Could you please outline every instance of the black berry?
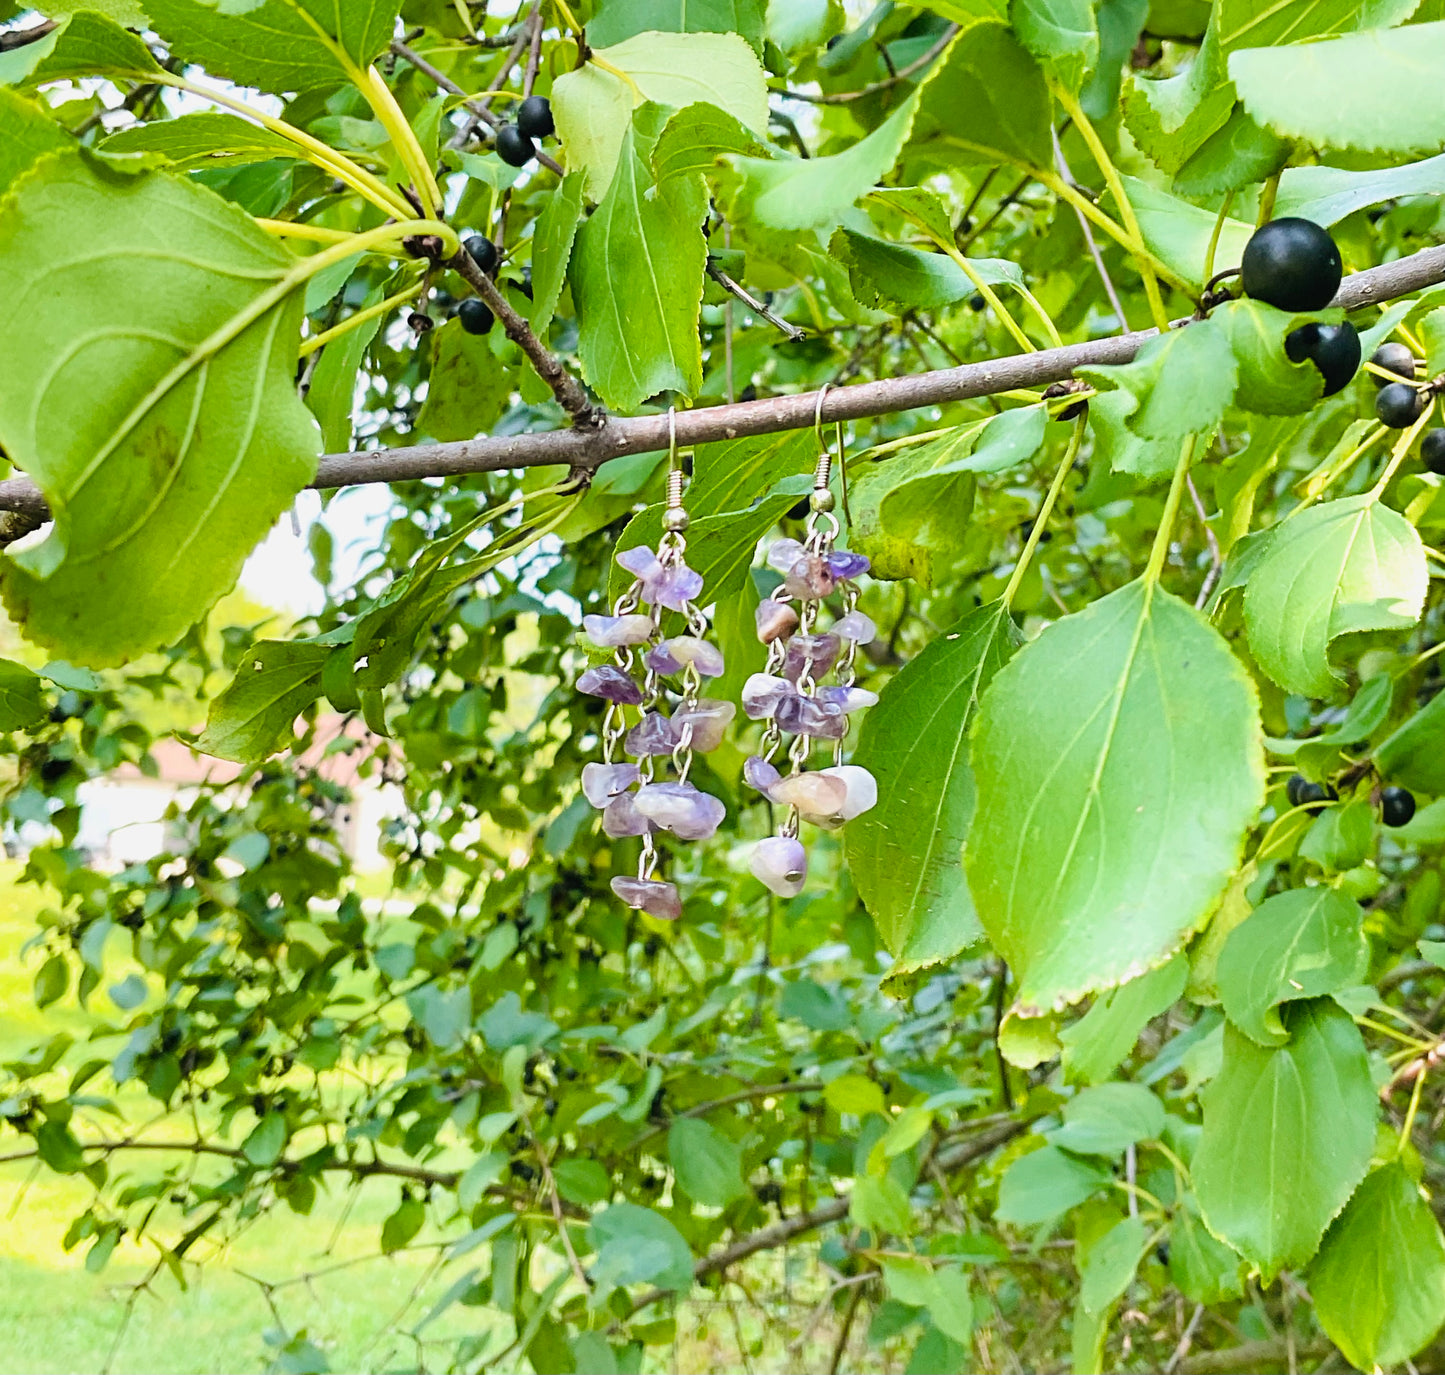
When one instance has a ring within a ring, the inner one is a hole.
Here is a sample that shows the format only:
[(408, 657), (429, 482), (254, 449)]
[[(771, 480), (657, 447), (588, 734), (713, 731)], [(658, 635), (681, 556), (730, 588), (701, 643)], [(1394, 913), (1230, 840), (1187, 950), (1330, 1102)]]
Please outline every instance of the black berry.
[(1288, 216), (1265, 224), (1251, 237), (1244, 250), (1241, 265), (1242, 284), (1246, 295), (1286, 311), (1299, 312), (1321, 310), (1330, 304), (1342, 280), (1342, 263), (1338, 248), (1326, 230), (1308, 220)]
[(969, 299), (968, 303), (971, 309), (976, 312), (980, 312), (984, 310), (987, 303), (985, 297), (980, 293), (975, 293)]
[(536, 152), (535, 144), (514, 124), (506, 124), (497, 129), (495, 146), (497, 152), (503, 161), (514, 167), (522, 167), (534, 157)]
[(467, 238), (464, 243), (465, 249), (483, 273), (489, 276), (493, 275), (499, 262), (499, 254), (495, 244), (483, 235), (474, 235)]
[(1287, 797), (1292, 807), (1308, 807), (1312, 813), (1317, 813), (1323, 809), (1323, 805), (1331, 799), (1331, 790), (1324, 785), (1310, 781), (1297, 773), (1290, 777), (1286, 786)]
[(1419, 417), (1425, 404), (1423, 396), (1410, 384), (1402, 382), (1387, 383), (1378, 393), (1376, 403), (1376, 413), (1379, 420), (1388, 427), (1398, 429), (1409, 428)]
[(533, 94), (522, 101), (517, 110), (516, 124), (520, 131), (529, 138), (537, 140), (550, 136), (555, 132), (554, 120), (549, 100)]
[(482, 301), (476, 298), (469, 298), (459, 305), (456, 316), (465, 331), (474, 335), (484, 335), (489, 332), (494, 323), (494, 315), (491, 309)]
[(1420, 449), (1422, 459), (1426, 468), (1436, 475), (1445, 476), (1445, 428), (1434, 428), (1427, 431), (1421, 440)]
[(1291, 362), (1298, 363), (1310, 358), (1321, 373), (1325, 383), (1323, 395), (1328, 396), (1339, 392), (1354, 376), (1360, 366), (1361, 350), (1358, 334), (1353, 325), (1347, 322), (1337, 325), (1310, 322), (1290, 332), (1285, 341), (1285, 351)]
[[(1378, 347), (1372, 355), (1370, 361), (1374, 365), (1402, 379), (1413, 379), (1415, 374), (1415, 357), (1410, 348), (1401, 342), (1386, 342)], [(1377, 387), (1384, 387), (1391, 380), (1376, 373), (1372, 373), (1371, 377)]]
[(1417, 810), (1414, 795), (1404, 788), (1391, 786), (1384, 789), (1380, 797), (1382, 819), (1385, 825), (1392, 827), (1403, 826), (1411, 820)]

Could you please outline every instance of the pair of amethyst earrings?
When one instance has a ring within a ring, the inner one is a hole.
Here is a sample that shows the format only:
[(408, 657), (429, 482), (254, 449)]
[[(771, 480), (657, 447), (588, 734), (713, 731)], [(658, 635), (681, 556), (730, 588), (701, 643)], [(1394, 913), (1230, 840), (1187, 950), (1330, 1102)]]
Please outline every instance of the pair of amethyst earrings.
[[(706, 638), (710, 626), (699, 604), (704, 579), (685, 562), (688, 515), (682, 504), (684, 479), (676, 447), (675, 412), (669, 412), (669, 468), (661, 537), (656, 552), (640, 546), (620, 551), (616, 562), (634, 578), (607, 616), (585, 615), (583, 631), (596, 647), (613, 649), (613, 663), (591, 666), (578, 678), (578, 690), (607, 701), (601, 728), (602, 761), (585, 765), (581, 781), (587, 801), (601, 810), (604, 833), (612, 837), (640, 836), (642, 841), (636, 875), (614, 875), (610, 887), (628, 906), (669, 921), (682, 913), (677, 886), (659, 876), (655, 832), (663, 829), (684, 840), (712, 838), (727, 812), (722, 802), (688, 781), (694, 753), (716, 750), (736, 713), (733, 703), (701, 696), (702, 679), (719, 677), (726, 671), (723, 652)], [(815, 474), (805, 541), (779, 540), (768, 550), (768, 565), (783, 576), (781, 585), (757, 609), (757, 632), (768, 651), (766, 671), (749, 677), (741, 698), (751, 720), (766, 720), (760, 750), (744, 764), (744, 781), (787, 811), (776, 835), (757, 843), (750, 860), (751, 872), (776, 894), (795, 897), (806, 881), (807, 856), (798, 834), (800, 819), (831, 829), (875, 805), (876, 785), (866, 769), (842, 763), (849, 714), (878, 700), (853, 684), (856, 648), (874, 638), (875, 627), (857, 608), (856, 578), (869, 567), (866, 557), (833, 548), (840, 529), (829, 484), (833, 455), (820, 443), (821, 455)], [(812, 773), (806, 770), (815, 741), (832, 741), (832, 766)], [(818, 616), (834, 593), (840, 593), (844, 610), (826, 631), (818, 631)], [(682, 617), (682, 633), (663, 635), (666, 612)], [(658, 769), (671, 759), (673, 778), (661, 777)], [(786, 774), (773, 762), (781, 754)]]

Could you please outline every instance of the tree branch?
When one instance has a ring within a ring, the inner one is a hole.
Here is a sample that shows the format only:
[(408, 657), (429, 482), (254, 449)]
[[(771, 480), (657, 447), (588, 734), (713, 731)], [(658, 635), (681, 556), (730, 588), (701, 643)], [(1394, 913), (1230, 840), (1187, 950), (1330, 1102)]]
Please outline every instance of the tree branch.
[(917, 59), (888, 77), (854, 92), (849, 92), (817, 95), (785, 89), (774, 90), (774, 94), (790, 99), (817, 104), (842, 104), (852, 102), (891, 88), (899, 84), (927, 66), (944, 50), (960, 30), (961, 24), (951, 23), (933, 46)]
[[(397, 482), (560, 464), (588, 474), (610, 460), (638, 453), (665, 451), (669, 446), (669, 425), (666, 413), (625, 419), (608, 418), (590, 427), (323, 456), (312, 488), (326, 489), (377, 482)], [(864, 383), (830, 387), (821, 407), (822, 422), (848, 421), (986, 396), (1011, 389), (1042, 386), (1069, 378), (1078, 366), (1127, 363), (1156, 331), (1151, 329), (1022, 355)], [(680, 447), (813, 427), (818, 398), (815, 391), (676, 412), (676, 438)], [(1444, 244), (1346, 277), (1332, 305), (1349, 310), (1378, 304), (1445, 281)], [(0, 480), (0, 510), (23, 511), (45, 520), (50, 513), (36, 485), (25, 477)], [(505, 323), (509, 317), (531, 341), (542, 357), (556, 364), (525, 323), (487, 282), (491, 295), (478, 291)], [(492, 296), (502, 303), (506, 314), (494, 307)]]

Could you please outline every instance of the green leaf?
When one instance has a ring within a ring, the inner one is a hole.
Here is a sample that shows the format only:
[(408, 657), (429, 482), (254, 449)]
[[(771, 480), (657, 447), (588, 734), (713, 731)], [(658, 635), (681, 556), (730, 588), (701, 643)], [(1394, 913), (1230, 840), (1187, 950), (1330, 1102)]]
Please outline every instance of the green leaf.
[(861, 1075), (849, 1074), (830, 1081), (824, 1088), (823, 1096), (828, 1105), (836, 1112), (853, 1114), (861, 1118), (871, 1113), (883, 1114), (885, 1110), (885, 1101), (881, 1090), (877, 1083)]
[(1377, 170), (1354, 171), (1328, 166), (1289, 167), (1281, 177), (1274, 210), (1275, 217), (1301, 217), (1327, 227), (1362, 209), (1396, 198), (1422, 195), (1437, 196), (1445, 192), (1445, 153), (1425, 160)]
[(1438, 693), (1426, 705), (1408, 719), (1380, 744), (1374, 754), (1374, 761), (1381, 775), (1392, 783), (1433, 795), (1445, 794), (1445, 693)]
[[(834, 235), (829, 247), (847, 269), (854, 293), (861, 303), (875, 308), (906, 309), (936, 309), (969, 297), (978, 289), (961, 267), (945, 254), (885, 241), (843, 226)], [(1022, 273), (1016, 264), (1003, 259), (974, 259), (969, 262), (982, 281), (991, 286), (1023, 284)]]
[(231, 113), (201, 112), (134, 126), (106, 138), (101, 150), (108, 154), (151, 152), (162, 154), (177, 172), (285, 158), (301, 159), (302, 153), (298, 145), (269, 130)]
[(1234, 1026), (1264, 1047), (1282, 1044), (1286, 1038), (1276, 1009), (1286, 1003), (1328, 994), (1362, 982), (1370, 959), (1359, 904), (1333, 888), (1320, 886), (1287, 891), (1268, 898), (1229, 935), (1218, 962), (1216, 978), (1221, 1004)]
[(0, 87), (0, 194), (4, 193), (16, 179), (47, 154), (62, 151), (75, 145), (73, 137), (37, 105), (10, 90)]
[[(1393, 30), (1376, 30), (1281, 48), (1250, 48), (1230, 54), (1228, 71), (1250, 115), (1282, 136), (1311, 145), (1394, 153), (1436, 152), (1445, 141), (1445, 104), (1438, 99), (1438, 73), (1445, 65), (1445, 22), (1434, 22)], [(1412, 111), (1410, 119), (1399, 118), (1401, 109)]]
[(1327, 1225), (1341, 1210), (1368, 1168), (1374, 1141), (1377, 1103), (1364, 1043), (1350, 1016), (1328, 999), (1293, 1004), (1281, 1015), (1290, 1042), (1275, 1049), (1264, 1049), (1226, 1023), (1223, 1070), (1202, 1092), (1203, 1129), (1192, 1166), (1196, 1191), (1207, 1227), (1271, 1279), (1280, 1269), (1302, 1265), (1314, 1254)]
[(530, 323), (538, 336), (545, 339), (565, 285), (567, 271), (582, 216), (584, 179), (580, 172), (572, 171), (564, 177), (560, 186), (547, 199), (536, 221), (532, 245), (533, 299)]
[(1368, 1175), (1330, 1229), (1309, 1272), (1309, 1286), (1320, 1325), (1353, 1365), (1364, 1371), (1400, 1366), (1427, 1345), (1445, 1322), (1445, 1241), (1429, 1204), (1398, 1158)]
[[(333, 340), (323, 348), (321, 357), (312, 373), (310, 386), (306, 395), (306, 404), (320, 423), (323, 447), (328, 452), (344, 452), (351, 449), (353, 440), (353, 407), (357, 375), (370, 345), (385, 322), (384, 316), (378, 315)], [(358, 308), (365, 308), (379, 303), (383, 298), (380, 286), (371, 289)], [(317, 524), (312, 531), (325, 528)]]
[(1147, 340), (1130, 364), (1081, 368), (1076, 373), (1103, 389), (1118, 389), (1131, 393), (1136, 405), (1125, 413), (1125, 425), (1137, 437), (1177, 446), (1187, 435), (1211, 431), (1219, 423), (1235, 391), (1236, 367), (1227, 337), (1209, 320)]
[(1112, 472), (1133, 474), (1147, 481), (1161, 480), (1170, 477), (1178, 461), (1179, 443), (1142, 439), (1130, 429), (1127, 420), (1138, 404), (1133, 392), (1122, 390), (1101, 391), (1089, 401), (1088, 416), (1094, 439), (1094, 454)]
[(1055, 79), (1072, 93), (1078, 92), (1086, 72), (1096, 65), (1099, 54), (1099, 36), (1091, 0), (1010, 0), (1010, 25), (1022, 44)]
[(593, 47), (607, 48), (650, 30), (665, 33), (738, 33), (755, 49), (762, 50), (764, 0), (602, 0), (587, 26), (588, 41)]
[(1261, 302), (1242, 297), (1218, 308), (1210, 315), (1230, 345), (1239, 372), (1234, 404), (1259, 414), (1288, 415), (1309, 411), (1322, 396), (1324, 379), (1318, 368), (1309, 360), (1292, 364), (1285, 351), (1285, 336), (1306, 318), (1336, 321), (1343, 318), (1342, 312), (1321, 312), (1309, 317), (1287, 313)]
[(1006, 161), (1041, 168), (1052, 167), (1051, 116), (1052, 102), (1040, 67), (1003, 24), (976, 23), (959, 34), (925, 86), (915, 133), (915, 145), (946, 164)]
[(599, 1289), (599, 1302), (616, 1287), (639, 1283), (652, 1283), (669, 1290), (684, 1292), (692, 1285), (692, 1255), (684, 1238), (667, 1219), (651, 1209), (629, 1203), (619, 1203), (593, 1215), (589, 1227), (590, 1238), (598, 1253), (592, 1273)]
[(266, 0), (260, 4), (209, 5), (202, 0), (145, 0), (152, 26), (173, 53), (204, 68), (213, 76), (279, 94), (335, 87), (351, 79), (353, 70), (365, 68), (392, 40), (400, 0), (281, 0)]
[(207, 754), (244, 763), (259, 761), (279, 749), (298, 715), (321, 695), (322, 670), (334, 646), (319, 640), (260, 641), (247, 653), (231, 683), (210, 702), (206, 726), (196, 741), (196, 748)]
[(1098, 60), (1080, 92), (1080, 104), (1091, 119), (1104, 120), (1112, 116), (1118, 105), (1126, 60), (1138, 41), (1151, 7), (1148, 0), (1100, 0), (1096, 16), (1099, 50)]
[(437, 330), (426, 398), (416, 419), (416, 429), (440, 441), (468, 440), (491, 429), (506, 409), (513, 391), (514, 378), (492, 351), (489, 335), (473, 335), (464, 330), (459, 320), (452, 319)]
[(910, 132), (920, 94), (916, 91), (876, 129), (843, 152), (826, 157), (765, 159), (735, 155), (728, 157), (735, 175), (729, 199), (729, 217), (754, 221), (773, 229), (796, 230), (832, 226), (892, 168)]
[(1062, 1106), (1063, 1125), (1046, 1134), (1051, 1144), (1079, 1154), (1113, 1157), (1120, 1155), (1127, 1147), (1140, 1141), (1157, 1139), (1163, 1134), (1165, 1123), (1164, 1106), (1158, 1097), (1143, 1085), (1127, 1083), (1109, 1083), (1085, 1089)]
[(1180, 1200), (1174, 1212), (1170, 1232), (1169, 1265), (1170, 1277), (1183, 1294), (1193, 1302), (1213, 1305), (1240, 1296), (1244, 1291), (1247, 1267), (1239, 1254), (1210, 1234), (1199, 1217), (1197, 1200), (1188, 1195)]
[(85, 1168), (85, 1156), (79, 1142), (66, 1123), (52, 1119), (41, 1124), (35, 1133), (37, 1153), (42, 1162), (57, 1173), (77, 1173)]
[(585, 170), (587, 195), (596, 202), (604, 199), (621, 155), (635, 106), (647, 101), (679, 109), (700, 101), (715, 105), (761, 137), (766, 137), (768, 121), (766, 76), (755, 54), (737, 33), (643, 33), (613, 47), (599, 49), (598, 56), (629, 76), (631, 84), (591, 63), (556, 78), (551, 99), (559, 137), (567, 149), (570, 168)]
[(1277, 525), (1262, 559), (1250, 575), (1244, 599), (1245, 621), (1250, 647), (1260, 666), (1285, 690), (1319, 698), (1332, 695), (1341, 681), (1330, 669), (1328, 654), (1334, 640), (1349, 633), (1410, 628), (1420, 619), (1428, 578), (1424, 549), (1416, 530), (1401, 516), (1368, 494), (1315, 505)]
[(784, 53), (791, 54), (820, 47), (841, 32), (846, 24), (846, 15), (841, 0), (769, 0), (766, 19), (766, 37)]
[(103, 15), (82, 9), (68, 18), (46, 39), (18, 50), (0, 61), (0, 80), (15, 82), (25, 79), (35, 85), (94, 76), (99, 77), (147, 78), (160, 68), (142, 39)]
[(1016, 634), (1003, 603), (993, 603), (970, 613), (911, 660), (884, 688), (877, 705), (866, 715), (853, 762), (871, 770), (878, 783), (878, 803), (844, 829), (844, 850), (853, 880), (884, 942), (897, 959), (892, 972), (898, 974), (948, 960), (978, 939), (981, 933), (963, 873), (960, 853), (974, 809), (975, 787), (967, 756), (967, 733), (981, 692), (1011, 654)]
[(913, 1215), (907, 1192), (891, 1175), (878, 1176), (866, 1175), (857, 1178), (850, 1201), (850, 1217), (857, 1226), (867, 1228), (878, 1237), (885, 1235), (908, 1236), (913, 1230)]
[(1086, 1312), (1096, 1315), (1104, 1314), (1124, 1293), (1131, 1282), (1148, 1245), (1149, 1229), (1140, 1217), (1128, 1217), (1120, 1220), (1088, 1249), (1087, 1256), (1081, 1268), (1079, 1302)]
[(0, 731), (6, 732), (26, 729), (40, 721), (46, 713), (40, 680), (32, 670), (12, 660), (0, 658)]
[(640, 111), (623, 138), (616, 174), (602, 203), (578, 230), (570, 271), (579, 324), (579, 353), (584, 377), (610, 407), (632, 412), (646, 399), (668, 389), (695, 396), (702, 384), (702, 364), (698, 325), (707, 248), (701, 228), (708, 200), (701, 176), (679, 176), (655, 187), (647, 159), (660, 126), (658, 106), (646, 106)]
[(730, 152), (762, 157), (768, 153), (768, 145), (733, 115), (709, 103), (695, 102), (678, 111), (669, 119), (652, 152), (651, 161), (656, 180), (660, 185), (672, 177), (693, 173), (710, 173), (715, 170), (723, 154)]
[(1095, 1085), (1108, 1078), (1133, 1049), (1145, 1024), (1171, 1007), (1183, 993), (1190, 965), (1182, 952), (1166, 963), (1098, 998), (1082, 1018), (1059, 1031), (1065, 1077), (1076, 1082)]
[[(297, 397), (293, 379), (302, 300), (284, 281), (295, 260), (238, 209), (193, 183), (154, 173), (122, 177), (93, 169), (78, 155), (61, 155), (36, 168), (12, 193), (0, 226), (0, 269), (27, 287), (9, 294), (0, 308), (0, 370), (8, 379), (0, 400), (0, 444), (39, 484), (56, 516), (45, 542), (9, 557), (4, 578), (5, 603), (30, 640), (97, 667), (114, 664), (176, 640), (233, 584), (247, 555), (314, 473), (320, 440), (314, 421)], [(106, 272), (91, 271), (94, 224), (106, 225)], [(45, 403), (59, 396), (86, 396), (83, 410)]]
[(1112, 1177), (1106, 1166), (1079, 1158), (1051, 1145), (1022, 1156), (1011, 1163), (1000, 1181), (998, 1206), (994, 1210), (994, 1220), (1008, 1225), (1031, 1227), (1052, 1223), (1108, 1183)]
[(1023, 1008), (1059, 1007), (1137, 977), (1169, 957), (1207, 917), (1235, 868), (1243, 839), (1263, 800), (1264, 780), (1258, 708), (1252, 686), (1217, 632), (1184, 602), (1140, 580), (1049, 627), (999, 672), (983, 697), (974, 731), (972, 763), (978, 786), (977, 810), (964, 855), (969, 884), (985, 931), (1016, 974)]
[(390, 1255), (406, 1247), (419, 1233), (425, 1221), (426, 1214), (425, 1205), (422, 1199), (405, 1193), (395, 1209), (385, 1220), (382, 1227), (380, 1248), (383, 1255)]
[(254, 1166), (265, 1168), (275, 1165), (283, 1153), (289, 1134), (286, 1119), (283, 1113), (273, 1111), (265, 1114), (242, 1143), (241, 1150), (246, 1159)]
[[(1165, 191), (1126, 175), (1123, 180), (1129, 199), (1135, 211), (1146, 246), (1168, 267), (1185, 281), (1202, 287), (1208, 245), (1214, 230), (1217, 216)], [(1227, 218), (1220, 233), (1214, 260), (1215, 272), (1238, 266), (1246, 243), (1253, 233), (1253, 225)]]
[(697, 1202), (710, 1207), (723, 1207), (748, 1193), (741, 1172), (741, 1154), (737, 1144), (702, 1119), (679, 1117), (674, 1120), (668, 1132), (668, 1155), (679, 1187)]
[(69, 988), (69, 965), (62, 954), (52, 954), (45, 961), (35, 975), (33, 986), (33, 996), (37, 1009), (43, 1009), (57, 1002)]

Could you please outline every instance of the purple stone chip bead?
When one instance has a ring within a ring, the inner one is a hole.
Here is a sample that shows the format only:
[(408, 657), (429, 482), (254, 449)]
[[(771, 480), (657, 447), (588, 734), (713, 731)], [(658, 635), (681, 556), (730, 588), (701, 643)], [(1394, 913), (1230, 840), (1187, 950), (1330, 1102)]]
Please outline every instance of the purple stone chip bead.
[(817, 821), (821, 818), (831, 818), (846, 804), (848, 793), (846, 782), (821, 772), (802, 772), (784, 777), (768, 789), (769, 798), (780, 805), (796, 807), (801, 814), (810, 820)]
[(648, 640), (652, 632), (651, 617), (638, 613), (618, 616), (586, 615), (583, 619), (583, 631), (595, 646), (607, 648), (613, 648), (641, 644)]
[(745, 714), (752, 720), (766, 719), (773, 716), (780, 702), (786, 698), (796, 694), (795, 686), (786, 679), (764, 673), (754, 673), (745, 682), (740, 696)]
[(820, 678), (832, 668), (841, 651), (841, 641), (839, 636), (831, 632), (821, 634), (795, 635), (789, 642), (783, 668), (783, 676), (792, 682), (796, 682), (806, 667), (813, 678)]
[(877, 786), (875, 778), (867, 768), (855, 765), (841, 765), (819, 771), (819, 776), (843, 782), (846, 794), (843, 803), (835, 812), (836, 822), (846, 822), (875, 806), (877, 801)]
[(784, 591), (799, 598), (818, 599), (826, 597), (834, 591), (837, 579), (830, 566), (829, 560), (820, 555), (805, 554), (795, 562), (786, 574), (783, 584)]
[(736, 706), (731, 702), (714, 699), (700, 698), (693, 707), (682, 707), (674, 713), (673, 720), (681, 738), (686, 727), (691, 726), (691, 733), (688, 744), (691, 749), (700, 753), (707, 753), (717, 749), (722, 742), (726, 729), (736, 714)]
[(638, 781), (639, 773), (636, 765), (626, 763), (606, 764), (593, 762), (584, 766), (582, 773), (582, 785), (584, 794), (591, 805), (597, 808), (604, 808)]
[(681, 916), (681, 902), (676, 886), (670, 882), (620, 875), (612, 878), (610, 885), (613, 893), (631, 908), (641, 910), (662, 920), (675, 920)]
[(799, 613), (786, 603), (769, 598), (761, 601), (755, 614), (758, 639), (764, 644), (768, 644), (795, 631), (800, 623)]
[(663, 782), (644, 785), (635, 796), (636, 809), (656, 825), (687, 841), (712, 838), (726, 814), (726, 808), (720, 800), (698, 789), (690, 783)]
[(806, 551), (802, 543), (793, 539), (786, 538), (775, 541), (770, 547), (766, 557), (768, 566), (778, 572), (786, 575), (797, 561), (804, 556)]
[(721, 650), (707, 641), (691, 636), (677, 636), (661, 643), (646, 655), (644, 661), (648, 668), (663, 675), (672, 675), (682, 672), (690, 663), (700, 676), (714, 678), (725, 674), (725, 659)]
[(629, 675), (613, 665), (596, 665), (585, 670), (577, 681), (577, 689), (582, 693), (596, 696), (619, 705), (640, 705), (643, 700), (642, 689)]
[(873, 620), (860, 611), (853, 610), (841, 617), (832, 627), (832, 631), (844, 639), (860, 644), (869, 644), (877, 637), (877, 628)]
[(754, 849), (749, 862), (750, 871), (771, 890), (782, 897), (794, 897), (801, 891), (806, 881), (807, 869), (806, 850), (796, 838), (773, 836), (760, 841)]
[(760, 756), (754, 755), (747, 758), (743, 766), (742, 775), (744, 782), (757, 791), (766, 794), (781, 779), (781, 775), (773, 764)]
[(774, 714), (778, 726), (789, 733), (823, 739), (842, 739), (847, 731), (847, 719), (841, 704), (825, 701), (795, 693), (779, 701)]
[(854, 552), (843, 550), (835, 550), (827, 556), (828, 566), (837, 580), (850, 580), (856, 578), (869, 570), (870, 562), (868, 557)]
[(619, 838), (644, 835), (655, 828), (648, 819), (637, 810), (635, 803), (635, 794), (626, 791), (607, 803), (602, 812), (602, 822), (604, 833), (612, 838)]
[(816, 697), (820, 703), (835, 705), (845, 714), (875, 705), (878, 700), (878, 695), (869, 690), (852, 686), (827, 686), (817, 690)]
[(650, 605), (658, 605), (680, 611), (702, 591), (703, 581), (701, 576), (685, 564), (665, 565), (652, 550), (641, 545), (620, 552), (616, 557), (617, 563), (640, 580), (642, 600)]
[(680, 737), (678, 729), (671, 719), (659, 712), (647, 712), (639, 723), (630, 730), (625, 738), (624, 747), (627, 753), (635, 757), (668, 755), (677, 747)]
[(649, 579), (655, 579), (662, 571), (662, 564), (651, 549), (644, 546), (636, 546), (619, 552), (616, 556), (616, 561), (619, 566), (645, 582)]

